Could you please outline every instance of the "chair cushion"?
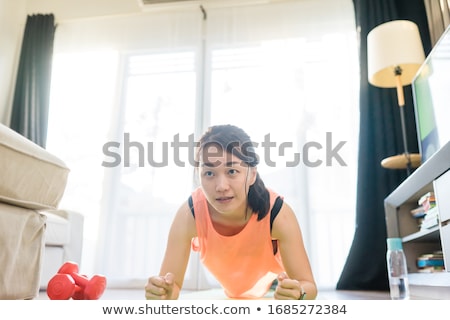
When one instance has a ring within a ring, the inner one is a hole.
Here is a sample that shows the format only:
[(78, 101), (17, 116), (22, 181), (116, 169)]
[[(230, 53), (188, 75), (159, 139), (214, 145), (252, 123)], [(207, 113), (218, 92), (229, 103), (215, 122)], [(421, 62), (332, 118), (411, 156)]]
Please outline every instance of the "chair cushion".
[(63, 195), (67, 182), (69, 170), (64, 162), (52, 154), (13, 130), (1, 124), (0, 125), (0, 202), (3, 202), (31, 209), (56, 209)]
[(69, 243), (70, 235), (70, 227), (69, 220), (48, 211), (40, 211), (40, 213), (46, 216), (46, 221), (45, 244), (48, 246), (63, 246)]

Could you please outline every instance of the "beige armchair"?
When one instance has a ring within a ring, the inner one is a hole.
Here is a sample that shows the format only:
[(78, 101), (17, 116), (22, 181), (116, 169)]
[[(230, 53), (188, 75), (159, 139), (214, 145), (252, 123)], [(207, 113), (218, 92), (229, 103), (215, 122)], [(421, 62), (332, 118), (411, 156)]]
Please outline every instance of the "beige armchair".
[(49, 279), (66, 260), (71, 260), (80, 263), (82, 249), (84, 217), (79, 213), (70, 211), (60, 210), (58, 206), (63, 196), (67, 181), (69, 170), (63, 161), (4, 125), (0, 124), (0, 299), (32, 299), (38, 296), (39, 289), (45, 289)]

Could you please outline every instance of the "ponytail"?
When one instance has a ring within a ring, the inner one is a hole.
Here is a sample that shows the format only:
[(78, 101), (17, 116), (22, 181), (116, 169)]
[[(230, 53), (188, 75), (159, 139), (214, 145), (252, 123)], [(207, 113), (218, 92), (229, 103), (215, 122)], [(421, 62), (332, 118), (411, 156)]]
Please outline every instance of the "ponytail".
[(258, 221), (264, 218), (267, 214), (269, 210), (270, 206), (270, 197), (269, 192), (265, 186), (263, 181), (260, 177), (258, 172), (256, 178), (256, 179), (253, 185), (249, 187), (248, 198), (248, 204), (251, 209), (258, 215)]

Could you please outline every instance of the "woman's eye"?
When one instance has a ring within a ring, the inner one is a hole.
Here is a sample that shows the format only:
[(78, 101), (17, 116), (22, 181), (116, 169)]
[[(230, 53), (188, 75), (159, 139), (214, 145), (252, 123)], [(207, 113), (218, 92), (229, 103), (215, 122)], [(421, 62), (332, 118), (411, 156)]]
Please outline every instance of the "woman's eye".
[(230, 175), (234, 175), (238, 173), (239, 172), (235, 169), (230, 169), (229, 172)]
[(213, 176), (213, 172), (211, 171), (205, 171), (204, 174), (204, 176), (209, 177)]

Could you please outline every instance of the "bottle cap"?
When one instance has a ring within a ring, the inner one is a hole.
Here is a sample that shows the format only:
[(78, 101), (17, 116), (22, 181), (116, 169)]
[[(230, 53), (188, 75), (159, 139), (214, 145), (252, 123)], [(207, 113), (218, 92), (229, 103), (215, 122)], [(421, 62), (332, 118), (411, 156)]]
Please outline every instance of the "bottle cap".
[(387, 244), (388, 250), (402, 250), (402, 242), (401, 238), (387, 238)]

